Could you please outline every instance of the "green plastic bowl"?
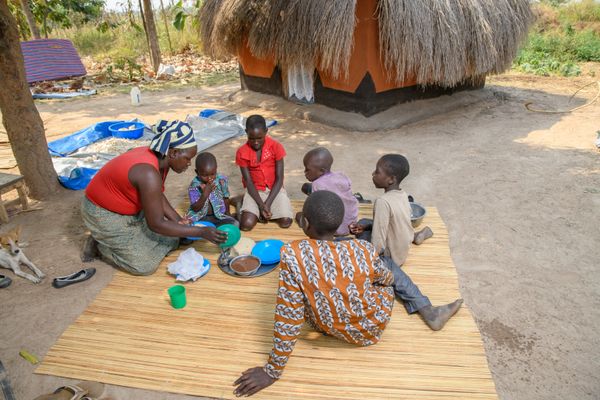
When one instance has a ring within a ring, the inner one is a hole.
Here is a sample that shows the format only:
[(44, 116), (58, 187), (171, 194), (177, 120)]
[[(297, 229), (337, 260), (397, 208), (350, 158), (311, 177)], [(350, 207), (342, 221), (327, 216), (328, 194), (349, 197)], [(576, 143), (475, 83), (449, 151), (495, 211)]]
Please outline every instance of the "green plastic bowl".
[(227, 240), (223, 243), (219, 244), (221, 248), (228, 248), (232, 247), (238, 243), (241, 237), (241, 233), (238, 227), (234, 225), (230, 224), (225, 224), (218, 227), (217, 229), (226, 233), (227, 235)]

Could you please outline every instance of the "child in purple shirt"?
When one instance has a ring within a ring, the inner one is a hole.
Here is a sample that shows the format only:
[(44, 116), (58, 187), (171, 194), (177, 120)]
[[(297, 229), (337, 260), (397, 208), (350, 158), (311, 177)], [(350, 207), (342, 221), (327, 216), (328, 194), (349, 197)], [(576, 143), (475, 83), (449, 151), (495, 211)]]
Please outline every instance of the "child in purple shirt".
[[(305, 168), (305, 176), (311, 183), (305, 183), (302, 187), (302, 191), (307, 194), (321, 190), (325, 190), (330, 191), (338, 195), (342, 200), (345, 209), (343, 221), (335, 233), (336, 236), (344, 236), (349, 234), (349, 225), (355, 222), (358, 217), (358, 201), (354, 196), (352, 192), (350, 179), (345, 174), (338, 172), (331, 172), (331, 167), (333, 162), (333, 158), (330, 152), (324, 147), (318, 147), (307, 152), (304, 156), (303, 161)], [(296, 216), (296, 222), (301, 221), (300, 212)]]

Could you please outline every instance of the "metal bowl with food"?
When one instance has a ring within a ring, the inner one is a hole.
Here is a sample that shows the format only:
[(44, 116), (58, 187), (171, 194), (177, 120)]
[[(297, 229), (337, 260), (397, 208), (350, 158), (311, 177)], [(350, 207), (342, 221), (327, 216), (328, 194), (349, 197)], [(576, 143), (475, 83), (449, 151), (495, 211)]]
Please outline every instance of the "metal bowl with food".
[(249, 276), (254, 274), (259, 269), (261, 265), (261, 261), (258, 257), (251, 255), (241, 255), (233, 258), (229, 263), (229, 268), (235, 273), (239, 275), (245, 276)]

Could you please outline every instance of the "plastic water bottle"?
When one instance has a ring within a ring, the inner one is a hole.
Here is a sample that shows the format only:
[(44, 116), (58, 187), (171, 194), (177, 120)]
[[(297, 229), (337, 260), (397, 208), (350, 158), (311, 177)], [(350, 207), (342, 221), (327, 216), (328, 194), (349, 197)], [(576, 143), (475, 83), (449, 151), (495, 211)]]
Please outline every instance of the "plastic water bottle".
[(600, 149), (600, 130), (598, 131), (597, 132), (597, 138), (595, 143), (597, 148)]
[(131, 89), (130, 93), (131, 99), (131, 104), (134, 106), (139, 106), (141, 103), (141, 92), (139, 88), (140, 87), (135, 86)]

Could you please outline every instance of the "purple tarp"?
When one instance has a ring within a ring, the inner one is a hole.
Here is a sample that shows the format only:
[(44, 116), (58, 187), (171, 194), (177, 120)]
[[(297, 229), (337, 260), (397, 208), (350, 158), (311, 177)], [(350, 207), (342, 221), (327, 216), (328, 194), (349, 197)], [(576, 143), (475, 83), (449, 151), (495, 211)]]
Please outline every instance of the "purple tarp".
[(59, 39), (41, 39), (29, 41), (21, 42), (22, 53), (23, 53), (27, 79), (28, 83), (32, 83), (42, 81), (66, 79), (72, 77), (85, 76), (87, 72), (76, 50), (73, 45), (69, 40)]

